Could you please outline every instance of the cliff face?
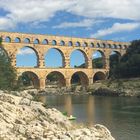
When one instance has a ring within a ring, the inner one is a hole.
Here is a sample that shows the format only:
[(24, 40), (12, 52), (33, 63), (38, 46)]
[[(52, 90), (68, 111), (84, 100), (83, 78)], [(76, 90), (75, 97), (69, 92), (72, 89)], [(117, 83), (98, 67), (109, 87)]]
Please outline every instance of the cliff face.
[(33, 101), (32, 99), (33, 97), (25, 92), (19, 93), (20, 96), (16, 96), (4, 93), (3, 91), (0, 91), (0, 139), (3, 140), (26, 140), (26, 139), (30, 140), (34, 139), (39, 140), (55, 140), (59, 139), (64, 140), (100, 140), (114, 140), (114, 139), (108, 129), (101, 125), (96, 125), (90, 128), (86, 128), (77, 126), (72, 124), (68, 119), (68, 118), (62, 115), (62, 113), (55, 109), (54, 108), (50, 109), (46, 109), (43, 105), (42, 103)]

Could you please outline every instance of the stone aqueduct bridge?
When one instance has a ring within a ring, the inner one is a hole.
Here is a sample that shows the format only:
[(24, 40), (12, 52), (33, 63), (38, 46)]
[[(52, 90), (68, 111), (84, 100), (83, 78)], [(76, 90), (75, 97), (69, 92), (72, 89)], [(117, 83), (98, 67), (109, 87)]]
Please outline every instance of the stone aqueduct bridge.
[[(123, 42), (106, 41), (94, 39), (84, 38), (78, 38), (59, 36), (42, 35), (36, 34), (14, 33), (16, 32), (0, 32), (0, 36), (1, 36), (3, 41), (2, 46), (3, 48), (11, 59), (12, 65), (17, 68), (18, 76), (25, 72), (31, 72), (35, 74), (38, 80), (38, 84), (39, 88), (44, 89), (46, 85), (46, 79), (47, 75), (53, 72), (58, 74), (60, 77), (61, 84), (68, 87), (71, 86), (71, 81), (72, 77), (75, 73), (79, 75), (81, 82), (82, 85), (88, 85), (93, 83), (93, 78), (97, 73), (100, 78), (100, 79), (104, 79), (108, 76), (109, 68), (109, 58), (112, 51), (114, 51), (122, 55), (125, 53), (127, 47), (128, 47), (129, 43)], [(37, 67), (16, 67), (16, 56), (19, 50), (26, 46), (27, 46), (35, 51), (35, 52), (37, 56)], [(45, 67), (45, 53), (51, 48), (57, 49), (62, 55), (63, 59), (63, 67), (61, 68), (49, 68)], [(71, 68), (70, 65), (70, 57), (71, 53), (75, 50), (79, 50), (83, 53), (85, 58), (86, 68)], [(95, 51), (99, 51), (102, 53), (104, 62), (104, 68), (102, 69), (94, 69), (92, 65), (92, 56)]]

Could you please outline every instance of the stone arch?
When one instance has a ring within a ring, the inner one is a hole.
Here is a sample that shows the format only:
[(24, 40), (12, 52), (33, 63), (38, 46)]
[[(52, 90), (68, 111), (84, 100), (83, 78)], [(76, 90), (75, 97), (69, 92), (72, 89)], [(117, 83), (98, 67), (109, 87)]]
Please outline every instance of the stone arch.
[(68, 46), (73, 46), (73, 45), (72, 41), (69, 41), (68, 44)]
[(85, 42), (81, 45), (84, 47), (88, 47), (88, 43), (86, 42)]
[(115, 65), (116, 65), (120, 62), (121, 54), (119, 51), (112, 51), (110, 54), (109, 58), (110, 68), (114, 66)]
[(53, 46), (57, 45), (57, 41), (56, 40), (52, 40), (52, 44)]
[(106, 77), (105, 73), (104, 73), (100, 71), (98, 72), (96, 72), (93, 77), (93, 82), (100, 81), (101, 80), (105, 80), (106, 78)]
[(108, 44), (109, 48), (112, 48), (112, 45), (110, 44)]
[(76, 47), (80, 47), (81, 45), (79, 41), (78, 40), (75, 44)]
[(23, 84), (21, 85), (25, 86), (29, 88), (29, 87), (32, 88), (39, 88), (40, 86), (39, 78), (37, 74), (33, 72), (29, 71), (26, 71), (22, 73), (18, 78), (18, 80), (19, 84)]
[(53, 71), (49, 73), (48, 73), (46, 77), (46, 86), (49, 85), (55, 85), (59, 87), (63, 87), (66, 86), (66, 80), (64, 74), (58, 71)]
[(42, 42), (43, 45), (48, 45), (48, 40), (46, 39), (45, 38)]
[(92, 57), (92, 66), (93, 68), (97, 68), (102, 69), (100, 68), (105, 68), (105, 56), (104, 52), (100, 50), (97, 50), (93, 52)]
[(101, 47), (100, 43), (97, 43), (96, 47), (99, 48)]
[(127, 45), (124, 45), (124, 49), (127, 49)]
[(60, 42), (60, 46), (65, 46), (65, 43), (62, 39)]
[(112, 47), (113, 49), (117, 49), (117, 45), (115, 44), (113, 44)]
[[(58, 48), (53, 47), (53, 48), (48, 49), (46, 53), (45, 54), (45, 66), (48, 67), (57, 68), (61, 68), (65, 66), (65, 57), (63, 52)], [(55, 59), (57, 58), (54, 59), (54, 54), (53, 54), (50, 52), (48, 51), (52, 51), (58, 56), (55, 56), (59, 58)], [(52, 55), (48, 57), (47, 56), (47, 55)], [(49, 63), (50, 64), (47, 64), (47, 60)], [(51, 61), (52, 59), (53, 61), (54, 62)], [(55, 64), (58, 63), (57, 65)], [(54, 66), (55, 65), (57, 66)]]
[[(71, 52), (70, 57), (70, 66), (73, 67), (72, 62), (73, 57), (72, 59), (73, 56), (72, 55), (76, 50), (78, 54), (78, 52), (82, 53), (80, 55), (82, 54), (81, 58), (82, 56), (84, 58), (82, 64), (83, 62), (83, 66), (82, 66), (78, 68), (87, 68), (88, 66), (88, 58), (86, 53), (84, 53), (86, 52), (81, 49), (75, 49)], [(77, 57), (78, 57), (78, 56), (77, 55)], [(77, 65), (76, 64), (76, 66), (77, 66)]]
[(102, 44), (104, 49), (105, 47), (106, 49), (106, 44), (105, 43)]
[(82, 72), (83, 71), (79, 71), (74, 73), (73, 74), (71, 77), (71, 85), (77, 85), (88, 86), (89, 84), (89, 79), (86, 73)]
[(94, 43), (92, 41), (90, 44), (91, 49), (93, 46), (94, 48)]
[(16, 43), (20, 43), (21, 41), (22, 40), (18, 37), (16, 37), (14, 41)]
[(122, 45), (118, 44), (120, 45), (118, 45), (120, 49), (122, 49)]
[(8, 36), (5, 37), (5, 42), (10, 43), (11, 42), (11, 38)]
[(25, 38), (24, 41), (24, 43), (31, 43), (30, 39), (29, 38)]
[(24, 66), (29, 67), (38, 67), (39, 65), (39, 57), (38, 53), (33, 47), (29, 46), (25, 46), (21, 48), (20, 47), (17, 54), (16, 55), (16, 63), (17, 61), (16, 65), (19, 67), (23, 67), (21, 66), (26, 67)]
[(35, 44), (39, 44), (40, 43), (39, 39), (35, 39), (33, 43)]
[(120, 57), (121, 57), (121, 53), (119, 51), (115, 50), (113, 50), (110, 55), (111, 55), (113, 51), (115, 53)]

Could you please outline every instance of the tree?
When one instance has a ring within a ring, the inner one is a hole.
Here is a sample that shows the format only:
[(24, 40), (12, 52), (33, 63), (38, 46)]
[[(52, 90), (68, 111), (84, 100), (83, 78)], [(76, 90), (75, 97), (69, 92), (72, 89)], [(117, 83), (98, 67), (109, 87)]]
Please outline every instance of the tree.
[(2, 46), (2, 38), (0, 38), (0, 89), (4, 89), (9, 90), (14, 89), (16, 81), (16, 72), (15, 70), (11, 65), (10, 59), (7, 54), (4, 50)]
[(136, 77), (140, 77), (140, 40), (135, 40), (135, 42), (134, 40), (128, 48), (125, 55), (120, 59), (120, 63), (116, 64), (117, 65), (111, 68), (111, 73), (113, 77), (118, 78), (127, 78)]

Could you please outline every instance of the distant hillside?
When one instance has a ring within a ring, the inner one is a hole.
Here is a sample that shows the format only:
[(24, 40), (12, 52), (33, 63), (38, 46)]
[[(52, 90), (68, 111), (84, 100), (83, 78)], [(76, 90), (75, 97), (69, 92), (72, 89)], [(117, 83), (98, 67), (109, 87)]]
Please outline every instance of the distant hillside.
[[(97, 59), (93, 59), (92, 62), (92, 66), (95, 68), (103, 68), (103, 65), (102, 58), (95, 58)], [(81, 64), (80, 66), (76, 66), (74, 67), (81, 68), (85, 68), (85, 63)]]

